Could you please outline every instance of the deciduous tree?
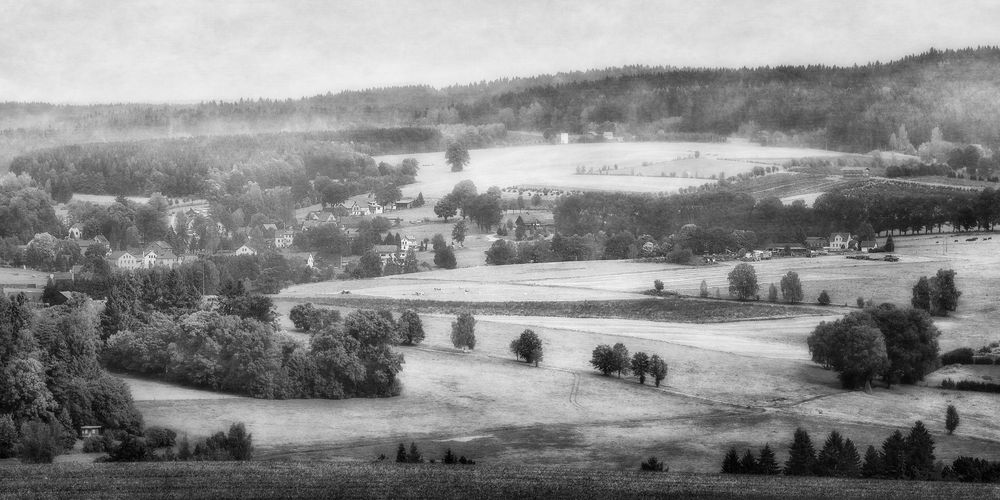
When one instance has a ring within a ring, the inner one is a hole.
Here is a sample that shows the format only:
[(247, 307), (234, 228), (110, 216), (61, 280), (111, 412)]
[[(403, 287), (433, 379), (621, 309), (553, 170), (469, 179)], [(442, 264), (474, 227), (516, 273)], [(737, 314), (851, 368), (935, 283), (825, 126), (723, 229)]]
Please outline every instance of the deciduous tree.
[(748, 300), (756, 296), (759, 290), (756, 272), (752, 265), (745, 263), (740, 263), (728, 274), (729, 286), (729, 292), (742, 301)]

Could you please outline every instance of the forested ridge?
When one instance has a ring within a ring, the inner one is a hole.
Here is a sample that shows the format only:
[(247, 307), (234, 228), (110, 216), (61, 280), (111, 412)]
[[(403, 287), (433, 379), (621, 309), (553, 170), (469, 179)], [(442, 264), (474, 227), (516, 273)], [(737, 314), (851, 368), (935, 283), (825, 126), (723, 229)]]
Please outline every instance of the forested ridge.
[(914, 144), (928, 141), (936, 125), (947, 140), (996, 147), (1000, 142), (1000, 56), (1000, 47), (981, 47), (957, 50), (932, 50), (891, 62), (842, 67), (817, 65), (746, 68), (682, 68), (634, 66), (491, 81), (436, 89), (426, 86), (379, 88), (281, 100), (264, 99), (177, 105), (126, 104), (82, 106), (10, 103), (0, 104), (0, 127), (7, 134), (25, 134), (17, 129), (52, 129), (65, 133), (98, 130), (111, 134), (207, 134), (339, 129), (361, 126), (422, 126), (503, 124), (507, 129), (581, 133), (597, 129), (614, 130), (644, 139), (664, 138), (674, 133), (742, 134), (764, 142), (815, 146), (861, 152), (887, 147), (891, 133), (904, 124)]

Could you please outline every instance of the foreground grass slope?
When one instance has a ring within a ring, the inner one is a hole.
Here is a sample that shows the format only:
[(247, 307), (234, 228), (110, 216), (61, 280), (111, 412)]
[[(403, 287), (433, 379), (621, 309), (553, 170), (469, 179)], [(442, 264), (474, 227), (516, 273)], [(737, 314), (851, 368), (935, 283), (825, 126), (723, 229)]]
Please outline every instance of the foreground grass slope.
[(0, 498), (55, 497), (63, 499), (80, 498), (318, 498), (625, 498), (644, 497), (679, 498), (988, 498), (996, 494), (995, 486), (958, 483), (937, 483), (910, 481), (844, 480), (828, 478), (797, 478), (700, 474), (644, 473), (637, 471), (574, 469), (562, 467), (504, 467), (423, 465), (322, 463), (318, 464), (264, 463), (142, 463), (138, 464), (66, 464), (54, 466), (20, 466), (0, 467)]

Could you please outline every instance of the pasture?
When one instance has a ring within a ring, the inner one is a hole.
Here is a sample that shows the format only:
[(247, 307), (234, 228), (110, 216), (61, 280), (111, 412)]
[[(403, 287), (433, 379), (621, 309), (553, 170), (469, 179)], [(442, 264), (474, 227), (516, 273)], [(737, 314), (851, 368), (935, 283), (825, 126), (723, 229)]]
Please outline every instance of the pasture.
[[(489, 187), (529, 186), (535, 188), (640, 192), (675, 192), (679, 189), (714, 182), (709, 177), (723, 171), (729, 176), (749, 171), (763, 162), (777, 162), (793, 158), (843, 155), (837, 152), (807, 149), (763, 147), (745, 142), (717, 143), (639, 142), (528, 146), (470, 150), (470, 162), (462, 172), (451, 172), (442, 152), (378, 156), (375, 160), (395, 164), (409, 157), (416, 158), (421, 166), (416, 183), (402, 187), (404, 196), (413, 196), (422, 191), (425, 197), (437, 198), (448, 192), (461, 180), (472, 180), (482, 192)], [(578, 167), (598, 172), (604, 165), (613, 169), (616, 164), (619, 173), (635, 171), (643, 175), (576, 175)], [(697, 151), (702, 161), (691, 161)]]
[[(634, 469), (642, 458), (657, 454), (676, 472), (715, 472), (729, 446), (756, 448), (769, 442), (783, 462), (795, 426), (807, 429), (818, 443), (834, 428), (863, 448), (879, 444), (895, 429), (905, 430), (917, 419), (924, 421), (936, 440), (936, 457), (947, 462), (963, 454), (1000, 459), (1000, 429), (995, 425), (996, 395), (935, 389), (943, 376), (958, 376), (951, 366), (929, 376), (924, 386), (875, 387), (872, 394), (841, 390), (834, 373), (810, 361), (805, 339), (820, 321), (834, 319), (854, 309), (855, 297), (906, 304), (915, 279), (944, 267), (958, 270), (957, 285), (964, 292), (957, 313), (937, 320), (942, 352), (960, 346), (977, 347), (996, 339), (998, 272), (990, 263), (997, 243), (947, 235), (896, 237), (899, 262), (854, 261), (839, 256), (771, 260), (755, 264), (763, 290), (790, 269), (799, 272), (808, 302), (826, 288), (839, 306), (802, 306), (802, 315), (723, 323), (702, 323), (533, 315), (477, 315), (475, 350), (464, 352), (451, 347), (450, 324), (454, 317), (430, 306), (420, 313), (428, 336), (420, 346), (397, 348), (405, 357), (401, 396), (383, 399), (265, 401), (193, 390), (150, 380), (126, 378), (148, 425), (165, 425), (194, 436), (204, 436), (237, 421), (246, 422), (258, 446), (258, 459), (281, 461), (368, 461), (382, 453), (392, 456), (398, 442), (416, 442), (427, 457), (440, 457), (448, 447), (491, 467), (524, 464), (535, 466), (556, 463), (578, 468)], [(726, 293), (726, 275), (735, 263), (693, 267), (625, 261), (598, 261), (467, 268), (357, 281), (342, 281), (296, 286), (276, 296), (283, 330), (305, 343), (309, 335), (292, 330), (286, 312), (299, 301), (341, 297), (340, 289), (352, 290), (342, 310), (404, 298), (431, 303), (500, 303), (515, 299), (523, 301), (596, 300), (626, 297), (651, 300), (640, 293), (661, 278), (669, 290), (696, 295), (702, 280)], [(630, 351), (661, 355), (670, 367), (663, 386), (639, 385), (635, 379), (600, 376), (588, 363), (596, 345), (623, 342)], [(543, 341), (545, 357), (538, 368), (516, 361), (508, 351), (509, 342), (526, 329), (533, 329)], [(959, 409), (963, 422), (953, 436), (944, 431), (944, 409), (951, 403)]]

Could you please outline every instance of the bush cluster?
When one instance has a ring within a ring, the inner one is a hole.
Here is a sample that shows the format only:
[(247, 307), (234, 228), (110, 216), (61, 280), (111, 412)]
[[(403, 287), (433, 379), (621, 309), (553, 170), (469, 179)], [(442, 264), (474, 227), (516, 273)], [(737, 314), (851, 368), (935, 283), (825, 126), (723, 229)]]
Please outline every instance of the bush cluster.
[(943, 366), (954, 364), (972, 364), (974, 352), (971, 348), (964, 347), (966, 348), (961, 348), (955, 349), (946, 353), (942, 354), (940, 358), (942, 367)]

